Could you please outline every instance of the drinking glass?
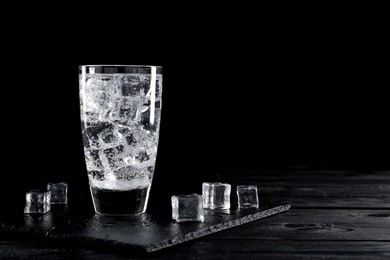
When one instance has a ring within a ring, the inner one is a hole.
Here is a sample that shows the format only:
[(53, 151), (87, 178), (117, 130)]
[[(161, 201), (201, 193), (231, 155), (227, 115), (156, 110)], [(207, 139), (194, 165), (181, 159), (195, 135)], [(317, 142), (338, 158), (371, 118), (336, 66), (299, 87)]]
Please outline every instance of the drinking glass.
[(96, 213), (107, 215), (130, 215), (144, 213), (146, 209), (154, 171), (158, 146), (161, 109), (162, 79), (162, 67), (158, 66), (128, 65), (85, 65), (79, 67), (79, 79), (82, 131), (85, 160), (93, 202)]

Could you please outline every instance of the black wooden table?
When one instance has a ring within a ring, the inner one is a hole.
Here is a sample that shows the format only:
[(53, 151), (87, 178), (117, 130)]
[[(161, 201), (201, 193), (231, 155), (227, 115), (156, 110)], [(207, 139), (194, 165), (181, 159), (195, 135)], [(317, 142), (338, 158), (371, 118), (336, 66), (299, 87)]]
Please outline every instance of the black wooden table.
[[(318, 170), (302, 170), (298, 171), (271, 171), (223, 173), (218, 178), (232, 184), (257, 184), (260, 188), (260, 203), (291, 204), (292, 208), (287, 212), (227, 230), (146, 255), (138, 258), (163, 259), (306, 259), (390, 259), (390, 171), (340, 171)], [(43, 241), (0, 233), (0, 258), (20, 259), (61, 259), (66, 258), (81, 259), (125, 259), (134, 258), (123, 252), (108, 251), (101, 249), (61, 244), (54, 241)]]

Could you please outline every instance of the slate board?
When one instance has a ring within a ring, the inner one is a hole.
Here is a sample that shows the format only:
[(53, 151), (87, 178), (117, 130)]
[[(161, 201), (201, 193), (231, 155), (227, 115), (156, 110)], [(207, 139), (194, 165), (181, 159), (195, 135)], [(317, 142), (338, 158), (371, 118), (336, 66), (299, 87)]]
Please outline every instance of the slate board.
[(18, 236), (54, 240), (82, 245), (91, 246), (95, 248), (113, 248), (117, 250), (123, 250), (128, 253), (144, 253), (151, 252), (165, 248), (200, 237), (283, 212), (289, 209), (291, 205), (284, 205), (253, 210), (221, 212), (206, 210), (204, 223), (196, 222), (175, 223), (168, 212), (157, 214), (152, 212), (130, 217), (112, 217), (93, 214), (81, 214), (76, 210), (65, 205), (52, 205), (51, 211), (45, 214), (23, 214), (20, 208), (9, 210), (6, 214), (0, 213), (0, 232)]

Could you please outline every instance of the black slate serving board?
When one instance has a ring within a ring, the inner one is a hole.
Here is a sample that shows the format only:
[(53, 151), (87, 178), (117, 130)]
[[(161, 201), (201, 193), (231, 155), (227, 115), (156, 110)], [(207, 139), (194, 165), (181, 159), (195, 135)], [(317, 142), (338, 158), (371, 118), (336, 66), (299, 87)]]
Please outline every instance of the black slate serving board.
[(114, 248), (128, 252), (141, 253), (152, 252), (210, 234), (283, 212), (289, 209), (291, 205), (284, 205), (253, 210), (221, 212), (206, 210), (204, 223), (194, 222), (176, 223), (172, 221), (169, 212), (153, 213), (147, 213), (130, 217), (112, 217), (93, 214), (80, 214), (80, 212), (65, 205), (52, 205), (51, 211), (45, 214), (25, 214), (17, 207), (12, 207), (10, 211), (0, 213), (0, 232), (29, 237), (54, 240), (101, 248)]

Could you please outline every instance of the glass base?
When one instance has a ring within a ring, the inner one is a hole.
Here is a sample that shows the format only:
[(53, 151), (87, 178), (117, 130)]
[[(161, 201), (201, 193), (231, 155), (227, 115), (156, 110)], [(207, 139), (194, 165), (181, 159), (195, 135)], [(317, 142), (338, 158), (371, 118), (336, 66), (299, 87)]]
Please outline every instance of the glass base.
[(138, 189), (130, 190), (113, 190), (99, 189), (95, 187), (90, 186), (90, 189), (95, 210), (96, 213), (104, 215), (117, 216), (122, 216), (142, 214), (146, 211), (150, 188), (150, 186)]

